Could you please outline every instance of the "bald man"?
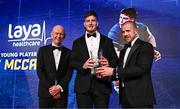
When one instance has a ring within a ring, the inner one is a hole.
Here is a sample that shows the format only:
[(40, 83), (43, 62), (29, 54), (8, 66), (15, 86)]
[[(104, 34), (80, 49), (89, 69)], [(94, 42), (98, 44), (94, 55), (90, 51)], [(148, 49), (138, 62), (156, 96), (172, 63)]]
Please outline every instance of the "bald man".
[(122, 106), (122, 108), (153, 108), (153, 105), (157, 103), (156, 102), (154, 94), (152, 81), (151, 74), (151, 70), (153, 62), (154, 52), (152, 44), (149, 43), (141, 40), (138, 36), (138, 29), (135, 22), (129, 21), (128, 21), (123, 24), (122, 25), (122, 37), (126, 44), (125, 46), (120, 53), (119, 59), (119, 63), (117, 68), (115, 68), (103, 66), (96, 69), (96, 74), (101, 76), (102, 77), (111, 76), (119, 79), (119, 94), (120, 102)]
[(65, 32), (64, 27), (60, 25), (55, 25), (57, 26), (54, 26), (51, 32), (52, 43), (50, 44), (39, 48), (37, 60), (37, 73), (39, 80), (38, 94), (39, 98), (39, 108), (67, 108), (68, 96), (68, 85), (70, 78), (71, 80), (72, 71), (70, 67), (69, 66), (69, 59), (71, 51), (71, 50), (67, 48), (62, 45), (62, 41), (64, 40), (65, 36)]

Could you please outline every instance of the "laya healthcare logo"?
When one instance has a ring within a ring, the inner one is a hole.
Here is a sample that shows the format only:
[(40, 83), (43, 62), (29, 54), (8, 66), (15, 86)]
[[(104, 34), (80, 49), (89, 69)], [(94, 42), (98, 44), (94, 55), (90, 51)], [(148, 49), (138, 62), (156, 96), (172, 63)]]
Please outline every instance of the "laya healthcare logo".
[(41, 24), (36, 24), (22, 25), (18, 25), (14, 26), (13, 24), (9, 24), (8, 31), (8, 42), (11, 42), (13, 47), (32, 46), (40, 46), (40, 45), (42, 41), (45, 46), (47, 42), (50, 38), (51, 40), (51, 37), (46, 37), (46, 24), (44, 20), (41, 26)]

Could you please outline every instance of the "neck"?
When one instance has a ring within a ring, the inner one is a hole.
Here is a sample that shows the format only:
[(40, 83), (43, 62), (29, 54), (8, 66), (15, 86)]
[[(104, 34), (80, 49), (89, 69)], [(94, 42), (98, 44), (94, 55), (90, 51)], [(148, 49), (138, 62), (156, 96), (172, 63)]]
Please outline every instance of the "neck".
[(58, 44), (53, 42), (54, 45), (58, 47), (62, 44), (60, 43)]
[(96, 31), (92, 31), (92, 32), (87, 31), (87, 33), (92, 34), (96, 33)]

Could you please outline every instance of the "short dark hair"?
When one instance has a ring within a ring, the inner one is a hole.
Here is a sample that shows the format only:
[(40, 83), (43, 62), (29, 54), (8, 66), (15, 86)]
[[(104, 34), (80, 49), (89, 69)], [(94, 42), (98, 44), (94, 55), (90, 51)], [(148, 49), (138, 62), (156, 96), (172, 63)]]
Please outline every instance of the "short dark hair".
[(122, 24), (122, 26), (129, 23), (133, 25), (133, 27), (137, 29), (137, 26), (135, 22), (131, 21), (126, 21), (126, 22)]
[(123, 14), (124, 14), (130, 17), (131, 18), (132, 18), (136, 19), (137, 13), (137, 11), (133, 8), (126, 8), (122, 9), (120, 13)]
[(98, 19), (98, 17), (95, 11), (87, 11), (84, 16), (84, 19), (90, 16), (92, 16), (96, 17), (97, 21)]

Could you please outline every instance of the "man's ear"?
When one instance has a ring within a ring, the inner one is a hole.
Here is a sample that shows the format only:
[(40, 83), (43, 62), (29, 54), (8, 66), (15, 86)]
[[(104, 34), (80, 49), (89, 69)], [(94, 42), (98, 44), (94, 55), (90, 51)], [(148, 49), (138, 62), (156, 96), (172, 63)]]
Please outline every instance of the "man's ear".
[(138, 35), (138, 31), (140, 30), (136, 29), (135, 34)]
[(84, 28), (85, 26), (85, 21), (84, 23)]
[(53, 32), (51, 32), (51, 38), (53, 38)]

